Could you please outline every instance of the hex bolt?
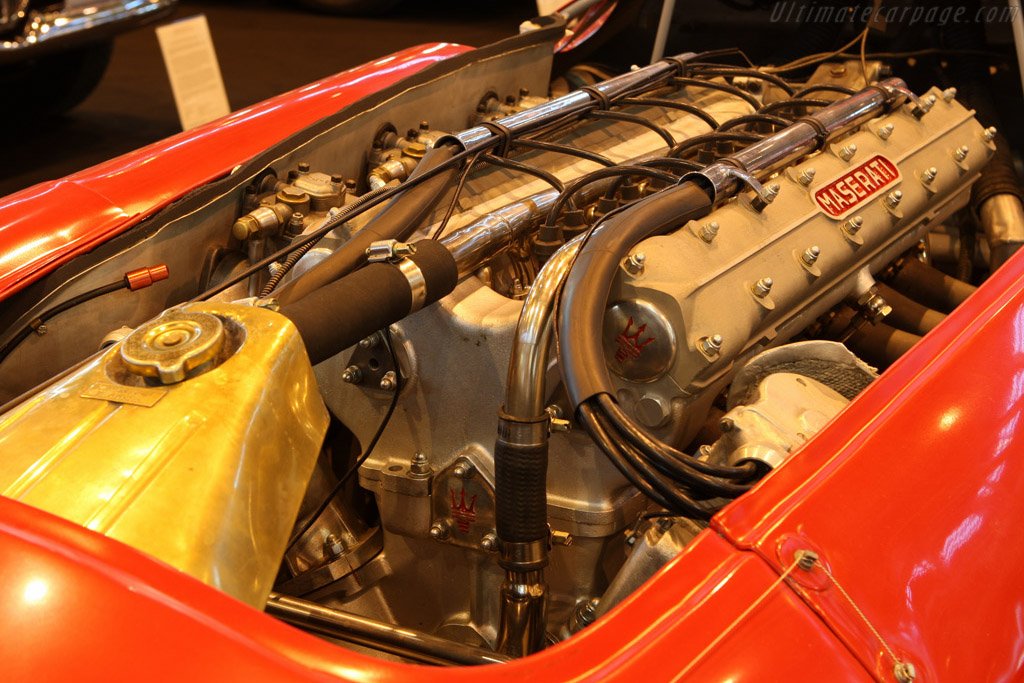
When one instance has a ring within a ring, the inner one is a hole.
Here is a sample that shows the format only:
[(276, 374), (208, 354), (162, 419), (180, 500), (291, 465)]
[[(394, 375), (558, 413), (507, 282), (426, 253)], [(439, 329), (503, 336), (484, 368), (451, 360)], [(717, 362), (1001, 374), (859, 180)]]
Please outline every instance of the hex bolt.
[(439, 522), (432, 525), (429, 531), (430, 536), (435, 540), (442, 541), (447, 540), (450, 534), (447, 524)]
[(758, 280), (751, 288), (754, 295), (758, 298), (764, 298), (768, 296), (771, 291), (773, 284), (773, 279), (769, 277), (765, 277)]
[(855, 235), (863, 226), (863, 219), (861, 216), (857, 215), (844, 222), (842, 226), (844, 231), (851, 235)]
[(985, 129), (982, 135), (983, 140), (987, 143), (991, 142), (995, 139), (997, 132), (996, 127), (992, 126)]
[(815, 176), (816, 172), (814, 168), (807, 168), (799, 175), (798, 180), (800, 184), (806, 187), (812, 183)]
[(930, 167), (923, 172), (921, 176), (922, 182), (926, 185), (930, 185), (935, 179), (939, 170), (935, 167)]
[(342, 372), (341, 377), (342, 381), (349, 384), (359, 384), (362, 382), (363, 378), (362, 370), (356, 365), (350, 365)]
[(339, 539), (333, 534), (329, 534), (324, 543), (324, 552), (326, 556), (333, 558), (340, 557), (344, 552), (344, 547)]
[(379, 383), (379, 388), (384, 391), (393, 391), (396, 386), (396, 377), (394, 371), (388, 371), (381, 379)]
[(468, 479), (472, 477), (476, 470), (476, 469), (472, 462), (464, 459), (461, 459), (452, 472), (456, 478), (463, 479)]
[(482, 537), (480, 542), (480, 546), (483, 550), (490, 551), (494, 551), (498, 549), (498, 538), (495, 531), (491, 530)]
[(721, 335), (715, 334), (716, 335), (707, 336), (700, 339), (698, 345), (701, 351), (708, 356), (717, 356), (721, 350), (723, 342), (723, 339)]
[(957, 90), (955, 87), (951, 87), (944, 90), (942, 94), (943, 98), (946, 103), (951, 103), (955, 98), (957, 94)]
[(963, 145), (955, 151), (953, 155), (954, 159), (958, 162), (964, 161), (967, 156), (969, 152), (969, 146)]
[[(768, 203), (772, 203), (777, 197), (780, 191), (780, 187), (779, 183), (774, 182), (765, 187), (765, 192), (762, 198)], [(813, 169), (808, 169), (812, 171), (812, 178), (813, 176)]]
[(932, 107), (936, 104), (938, 99), (936, 95), (929, 95), (922, 99), (922, 102), (925, 107), (925, 112), (930, 111)]
[(432, 471), (425, 453), (421, 451), (417, 451), (414, 455), (410, 462), (410, 471), (413, 475), (422, 476), (429, 475)]
[(642, 252), (636, 252), (628, 257), (625, 263), (625, 267), (628, 272), (633, 275), (638, 275), (642, 273), (645, 267), (646, 255)]
[(841, 159), (845, 161), (850, 161), (855, 155), (857, 151), (857, 145), (852, 143), (841, 148), (838, 153)]
[(796, 561), (799, 568), (804, 571), (811, 571), (819, 559), (818, 554), (812, 551), (803, 549), (796, 551), (794, 558)]
[(899, 662), (894, 668), (894, 675), (899, 683), (912, 683), (916, 677), (916, 671), (914, 665), (908, 662)]
[(805, 250), (801, 256), (801, 260), (808, 266), (813, 266), (820, 256), (820, 248), (816, 245), (814, 245)]
[(891, 122), (879, 128), (876, 132), (877, 136), (883, 140), (887, 140), (892, 134), (894, 130), (894, 126)]
[(715, 221), (709, 222), (700, 227), (699, 234), (700, 238), (707, 243), (711, 243), (718, 234), (720, 228), (719, 223)]
[(885, 205), (890, 209), (896, 209), (902, 200), (903, 194), (900, 190), (896, 190), (887, 195), (885, 201)]

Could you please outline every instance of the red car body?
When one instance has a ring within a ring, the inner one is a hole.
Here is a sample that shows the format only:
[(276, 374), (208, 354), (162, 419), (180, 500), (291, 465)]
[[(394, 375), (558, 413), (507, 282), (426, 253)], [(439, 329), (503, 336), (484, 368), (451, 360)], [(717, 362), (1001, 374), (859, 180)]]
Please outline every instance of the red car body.
[[(578, 681), (601, 680), (894, 680), (895, 659), (913, 664), (918, 681), (1018, 681), (1024, 674), (1024, 546), (1017, 535), (1024, 516), (1024, 255), (1000, 268), (970, 299), (876, 381), (786, 463), (715, 517), (711, 526), (641, 589), (584, 632), (536, 655), (504, 665), (449, 670), (398, 664), (347, 651), (299, 631), (123, 544), (21, 503), (0, 497), (0, 619), (5, 680), (261, 680)], [(0, 202), (0, 299), (9, 295), (79, 254), (120, 233), (194, 188), (223, 175), (262, 149), (358, 98), (467, 48), (441, 43), (413, 48), (335, 76), (57, 182), (32, 187)], [(808, 572), (794, 564), (796, 550), (814, 550), (822, 561)]]

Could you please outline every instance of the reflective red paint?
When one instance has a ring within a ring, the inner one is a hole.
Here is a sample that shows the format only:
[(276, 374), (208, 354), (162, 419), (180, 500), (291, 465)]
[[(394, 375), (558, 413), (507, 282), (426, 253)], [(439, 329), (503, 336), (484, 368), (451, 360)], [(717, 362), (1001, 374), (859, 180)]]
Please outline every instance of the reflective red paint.
[(218, 120), (58, 180), (37, 185), (0, 200), (0, 301), (66, 262), (122, 232), (196, 188), (230, 172), (235, 167), (275, 143), (366, 95), (372, 94), (436, 62), (472, 49), (449, 43), (434, 43), (406, 49), (239, 111)]
[[(922, 681), (972, 681), (1019, 680), (1024, 674), (1024, 547), (1019, 538), (1024, 519), (1024, 320), (1024, 254), (1018, 253), (966, 302), (841, 413), (784, 466), (771, 474), (754, 492), (723, 510), (713, 525), (739, 548), (753, 550), (778, 569), (789, 562), (794, 548), (811, 545), (896, 654), (914, 664)], [(847, 600), (826, 580), (802, 591), (806, 601), (866, 665), (892, 681), (892, 660)]]

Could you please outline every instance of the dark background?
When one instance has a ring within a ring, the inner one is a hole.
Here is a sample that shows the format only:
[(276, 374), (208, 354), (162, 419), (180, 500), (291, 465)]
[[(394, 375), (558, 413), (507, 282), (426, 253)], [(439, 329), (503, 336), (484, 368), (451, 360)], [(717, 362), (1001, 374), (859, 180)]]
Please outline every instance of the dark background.
[[(446, 41), (478, 47), (516, 33), (520, 22), (537, 14), (531, 0), (476, 2), (407, 0), (382, 17), (354, 18), (318, 14), (305, 10), (289, 0), (185, 0), (167, 22), (204, 12), (208, 19), (231, 109), (236, 110), (354, 66), (419, 43)], [(81, 105), (61, 117), (44, 122), (8, 126), (0, 135), (3, 162), (0, 172), (0, 197), (34, 184), (62, 177), (181, 131), (171, 91), (153, 25), (116, 37), (112, 61), (100, 85)]]

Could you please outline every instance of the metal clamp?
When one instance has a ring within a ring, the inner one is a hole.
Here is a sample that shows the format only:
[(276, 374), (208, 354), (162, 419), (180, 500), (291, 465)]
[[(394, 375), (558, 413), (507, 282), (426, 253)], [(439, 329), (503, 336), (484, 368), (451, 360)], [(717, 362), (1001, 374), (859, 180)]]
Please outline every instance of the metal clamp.
[(365, 252), (368, 262), (372, 263), (377, 262), (384, 262), (395, 263), (415, 253), (416, 249), (415, 245), (398, 241), (393, 239), (372, 242)]
[(409, 257), (416, 252), (416, 244), (400, 242), (393, 239), (372, 242), (365, 252), (369, 263), (375, 263), (380, 262), (395, 265), (407, 279), (411, 292), (411, 300), (410, 313), (420, 310), (426, 304), (427, 292), (426, 281), (422, 271)]

